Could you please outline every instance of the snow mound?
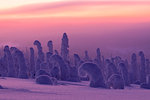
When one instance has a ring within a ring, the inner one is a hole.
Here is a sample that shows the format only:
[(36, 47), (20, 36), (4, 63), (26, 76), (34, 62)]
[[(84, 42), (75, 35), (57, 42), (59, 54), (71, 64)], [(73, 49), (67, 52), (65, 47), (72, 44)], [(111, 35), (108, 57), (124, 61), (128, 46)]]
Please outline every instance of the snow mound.
[(36, 80), (37, 85), (38, 84), (42, 84), (53, 85), (53, 80), (47, 75), (41, 75), (37, 77)]

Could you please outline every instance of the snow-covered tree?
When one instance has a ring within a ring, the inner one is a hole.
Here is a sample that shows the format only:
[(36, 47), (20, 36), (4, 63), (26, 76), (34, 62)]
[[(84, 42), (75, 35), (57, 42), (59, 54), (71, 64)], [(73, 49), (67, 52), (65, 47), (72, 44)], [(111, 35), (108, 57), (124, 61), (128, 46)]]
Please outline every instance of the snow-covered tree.
[(31, 73), (31, 78), (34, 78), (35, 76), (35, 62), (34, 49), (32, 48), (30, 48), (30, 73), (31, 71), (30, 75)]
[(48, 41), (47, 45), (49, 50), (49, 52), (53, 54), (53, 42), (52, 41)]
[(16, 77), (16, 73), (15, 72), (13, 59), (12, 55), (9, 49), (9, 46), (5, 46), (4, 51), (5, 54), (7, 58), (7, 65), (8, 73), (8, 77)]
[(130, 75), (130, 81), (131, 83), (135, 83), (138, 79), (138, 70), (137, 61), (137, 57), (135, 53), (133, 53), (131, 57), (131, 62), (130, 73), (129, 71)]
[(61, 56), (57, 55), (52, 55), (54, 56), (50, 56), (52, 57), (50, 58), (52, 62), (54, 62), (58, 63), (58, 65), (60, 68), (60, 72), (61, 76), (60, 74), (61, 80), (67, 81), (68, 79), (69, 81), (69, 69), (65, 62), (64, 61)]
[(124, 63), (120, 63), (119, 66), (120, 70), (119, 68), (119, 71), (123, 79), (126, 86), (129, 86), (128, 71), (127, 68)]
[(143, 52), (141, 51), (139, 52), (140, 60), (140, 82), (142, 83), (146, 82), (146, 78), (145, 65), (145, 57)]
[(27, 67), (24, 56), (23, 52), (19, 50), (17, 50), (16, 49), (15, 54), (17, 57), (19, 64), (19, 72), (18, 77), (23, 79), (27, 79), (28, 78), (27, 71)]
[(88, 75), (90, 78), (90, 87), (96, 87), (94, 88), (99, 87), (106, 88), (106, 86), (103, 78), (102, 73), (98, 66), (97, 65), (93, 63), (87, 62), (88, 63), (84, 63), (81, 65), (79, 70), (81, 71), (85, 71)]
[(67, 62), (69, 55), (69, 41), (68, 37), (66, 33), (64, 33), (63, 36), (61, 46), (61, 55), (65, 62), (66, 60)]

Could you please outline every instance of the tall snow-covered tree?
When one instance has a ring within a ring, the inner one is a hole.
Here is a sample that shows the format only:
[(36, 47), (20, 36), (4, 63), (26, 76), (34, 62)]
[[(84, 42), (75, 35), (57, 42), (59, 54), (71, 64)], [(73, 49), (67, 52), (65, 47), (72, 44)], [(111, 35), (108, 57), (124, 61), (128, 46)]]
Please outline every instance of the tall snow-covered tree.
[(140, 51), (139, 53), (140, 59), (140, 82), (142, 83), (146, 82), (146, 78), (145, 65), (145, 56), (143, 52), (144, 51)]
[(61, 46), (61, 55), (65, 62), (66, 60), (67, 62), (69, 55), (69, 41), (68, 37), (66, 33), (64, 33), (63, 36)]

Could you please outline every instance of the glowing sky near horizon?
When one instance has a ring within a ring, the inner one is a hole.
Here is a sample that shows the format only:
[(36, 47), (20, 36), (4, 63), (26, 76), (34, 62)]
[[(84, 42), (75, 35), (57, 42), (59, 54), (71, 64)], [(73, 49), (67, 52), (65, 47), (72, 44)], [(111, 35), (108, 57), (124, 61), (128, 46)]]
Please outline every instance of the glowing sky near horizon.
[(1, 16), (0, 17), (1, 19), (20, 18), (36, 18), (55, 17), (115, 17), (136, 17), (145, 19), (149, 20), (150, 14), (150, 13), (148, 13), (150, 10), (150, 6), (149, 8), (150, 2), (149, 0), (105, 0), (97, 0), (93, 1), (89, 0), (65, 0), (23, 0), (11, 0), (13, 1), (7, 0), (1, 0), (0, 3), (0, 12)]
[[(150, 0), (0, 0), (0, 45), (4, 44), (19, 45), (29, 45), (33, 40), (38, 39), (45, 42), (52, 38), (58, 49), (59, 45), (61, 44), (56, 42), (60, 42), (62, 34), (59, 33), (67, 32), (70, 38), (70, 41), (72, 45), (72, 49), (76, 49), (78, 47), (85, 47), (82, 49), (86, 49), (91, 48), (88, 46), (92, 46), (95, 48), (99, 46), (106, 47), (105, 45), (111, 45), (118, 48), (122, 47), (122, 45), (129, 48), (135, 46), (136, 49), (139, 45), (140, 48), (148, 49), (146, 43), (150, 42), (148, 37), (150, 36)], [(129, 39), (127, 43), (121, 41), (126, 40)], [(81, 40), (82, 41), (81, 45), (78, 45)], [(90, 39), (93, 43), (89, 44)], [(143, 42), (139, 44), (137, 41)], [(79, 38), (80, 41), (75, 41)]]

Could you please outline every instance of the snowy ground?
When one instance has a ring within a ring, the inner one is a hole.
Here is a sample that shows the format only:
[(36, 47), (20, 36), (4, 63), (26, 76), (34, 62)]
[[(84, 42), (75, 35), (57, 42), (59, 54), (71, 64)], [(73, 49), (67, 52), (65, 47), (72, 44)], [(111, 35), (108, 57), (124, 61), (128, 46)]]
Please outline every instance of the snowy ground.
[(128, 87), (127, 86), (125, 90), (110, 90), (98, 88), (91, 88), (87, 85), (90, 83), (86, 82), (77, 83), (69, 82), (58, 82), (62, 84), (61, 85), (53, 86), (45, 85), (41, 85), (35, 84), (34, 80), (28, 80), (9, 78), (5, 78), (7, 79), (0, 79), (0, 85), (8, 89), (0, 89), (0, 100), (150, 100), (150, 90), (140, 89), (139, 90), (139, 86)]

